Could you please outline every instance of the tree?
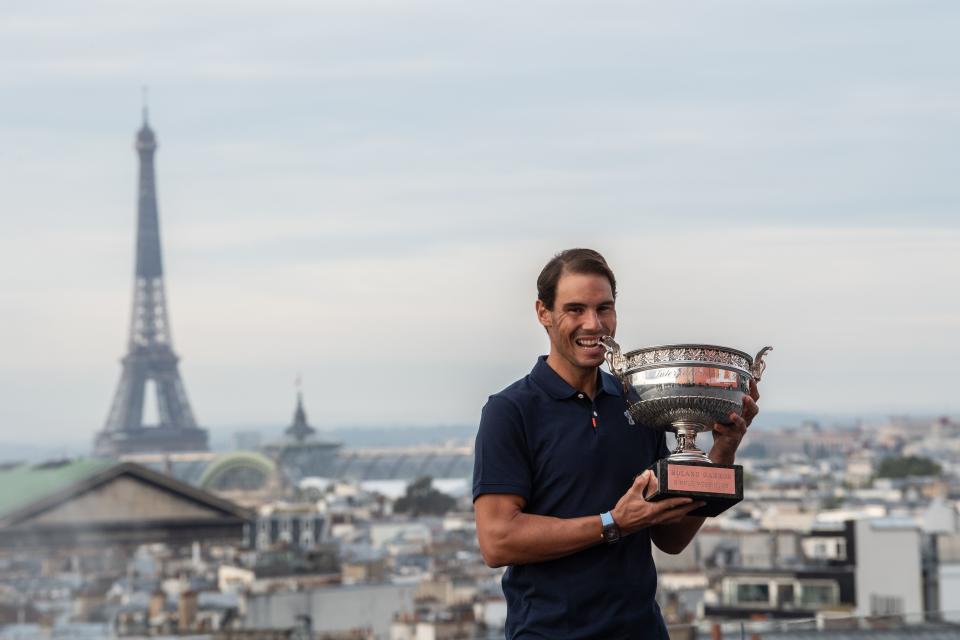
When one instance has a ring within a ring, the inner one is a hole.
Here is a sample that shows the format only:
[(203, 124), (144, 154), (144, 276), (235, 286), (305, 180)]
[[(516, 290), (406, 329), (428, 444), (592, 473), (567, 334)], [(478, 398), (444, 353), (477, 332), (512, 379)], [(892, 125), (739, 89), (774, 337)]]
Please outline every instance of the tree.
[(882, 460), (877, 468), (876, 476), (882, 478), (904, 478), (910, 476), (940, 476), (942, 472), (941, 466), (931, 459), (917, 456), (907, 456), (905, 457), (889, 457)]
[(420, 477), (412, 482), (407, 488), (404, 496), (397, 499), (394, 505), (394, 511), (400, 513), (408, 513), (415, 517), (421, 515), (442, 515), (454, 507), (456, 500), (432, 487), (432, 477)]

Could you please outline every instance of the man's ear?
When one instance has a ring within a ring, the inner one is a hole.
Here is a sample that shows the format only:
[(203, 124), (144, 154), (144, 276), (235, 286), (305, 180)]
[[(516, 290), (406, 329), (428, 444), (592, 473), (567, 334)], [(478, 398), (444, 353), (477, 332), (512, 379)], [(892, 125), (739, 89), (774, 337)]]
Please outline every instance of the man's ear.
[(552, 319), (550, 310), (546, 306), (540, 299), (537, 299), (535, 305), (538, 320), (543, 327), (548, 328), (552, 326)]

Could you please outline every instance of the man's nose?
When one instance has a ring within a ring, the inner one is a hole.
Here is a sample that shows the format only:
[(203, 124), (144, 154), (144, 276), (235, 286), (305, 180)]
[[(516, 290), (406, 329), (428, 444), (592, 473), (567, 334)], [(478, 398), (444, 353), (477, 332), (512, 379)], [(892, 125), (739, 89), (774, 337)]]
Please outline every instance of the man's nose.
[(602, 323), (596, 310), (588, 309), (585, 315), (583, 328), (592, 331), (602, 329), (603, 327)]

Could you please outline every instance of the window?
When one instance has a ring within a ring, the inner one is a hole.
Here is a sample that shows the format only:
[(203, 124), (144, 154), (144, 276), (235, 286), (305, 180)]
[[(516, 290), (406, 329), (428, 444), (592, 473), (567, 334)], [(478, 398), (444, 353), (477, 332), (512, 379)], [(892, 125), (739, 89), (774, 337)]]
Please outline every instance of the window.
[(302, 531), (300, 537), (300, 547), (304, 549), (313, 549), (315, 545), (314, 544), (314, 540), (312, 534), (308, 531)]
[(279, 520), (279, 529), (278, 540), (282, 543), (289, 544), (293, 542), (292, 521), (289, 516), (282, 516)]
[(742, 604), (753, 603), (770, 604), (770, 589), (768, 583), (741, 583), (736, 585), (736, 602)]
[(805, 606), (811, 606), (816, 607), (822, 605), (828, 605), (837, 604), (838, 600), (838, 586), (834, 583), (827, 583), (823, 584), (801, 584), (801, 604)]
[(870, 607), (871, 611), (871, 615), (897, 615), (903, 613), (903, 599), (899, 597), (891, 596), (871, 595)]

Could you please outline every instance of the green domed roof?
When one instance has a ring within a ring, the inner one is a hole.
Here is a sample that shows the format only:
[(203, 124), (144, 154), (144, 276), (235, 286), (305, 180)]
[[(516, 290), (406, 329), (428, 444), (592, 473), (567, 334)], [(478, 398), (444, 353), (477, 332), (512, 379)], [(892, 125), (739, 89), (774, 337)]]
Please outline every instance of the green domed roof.
[(250, 451), (239, 451), (225, 454), (215, 459), (204, 471), (199, 481), (199, 485), (205, 489), (221, 490), (230, 488), (247, 489), (260, 488), (245, 485), (236, 487), (222, 486), (224, 483), (231, 484), (230, 480), (244, 474), (249, 478), (262, 478), (262, 484), (266, 485), (276, 472), (276, 466), (273, 461), (262, 454)]

